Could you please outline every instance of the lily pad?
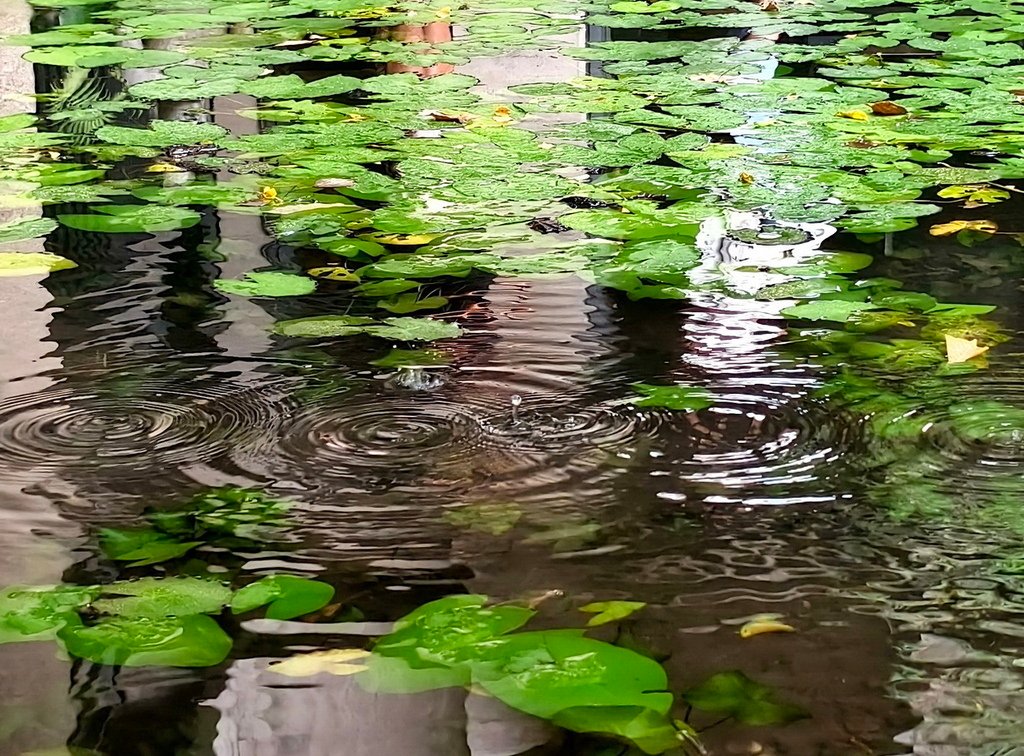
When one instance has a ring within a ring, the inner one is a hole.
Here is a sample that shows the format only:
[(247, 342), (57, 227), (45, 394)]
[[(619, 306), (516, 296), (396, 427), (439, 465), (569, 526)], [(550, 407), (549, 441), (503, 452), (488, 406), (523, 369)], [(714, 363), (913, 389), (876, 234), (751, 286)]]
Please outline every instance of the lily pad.
[(278, 297), (297, 296), (309, 294), (316, 290), (316, 283), (307, 277), (284, 272), (269, 271), (245, 273), (245, 280), (231, 279), (219, 279), (213, 282), (213, 286), (219, 291), (230, 294), (255, 297)]
[(314, 580), (286, 575), (275, 575), (265, 577), (237, 591), (231, 601), (232, 612), (236, 614), (247, 612), (267, 604), (266, 617), (270, 619), (286, 620), (313, 612), (325, 606), (334, 595), (334, 588), (329, 584)]
[(100, 664), (135, 667), (140, 666), (204, 667), (218, 665), (227, 657), (232, 645), (231, 639), (212, 618), (202, 615), (190, 615), (178, 617), (164, 617), (132, 616), (107, 618), (90, 625), (78, 624), (67, 625), (59, 631), (58, 638), (69, 654)]

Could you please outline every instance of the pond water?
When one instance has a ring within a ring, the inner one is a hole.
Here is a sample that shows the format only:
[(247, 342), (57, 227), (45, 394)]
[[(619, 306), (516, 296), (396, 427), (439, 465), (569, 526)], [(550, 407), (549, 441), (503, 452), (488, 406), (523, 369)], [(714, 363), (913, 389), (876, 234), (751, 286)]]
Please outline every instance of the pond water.
[[(0, 52), (0, 239), (2, 243), (0, 296), (0, 560), (4, 585), (98, 585), (153, 578), (202, 577), (238, 588), (266, 575), (296, 575), (331, 584), (334, 598), (284, 621), (210, 610), (232, 642), (224, 660), (119, 665), (49, 632), (31, 640), (8, 596), (0, 602), (0, 753), (433, 756), (628, 753), (630, 744), (576, 734), (457, 687), (414, 693), (370, 693), (340, 674), (282, 680), (267, 664), (314, 649), (361, 648), (415, 608), (450, 594), (530, 603), (542, 628), (582, 627), (588, 602), (635, 601), (647, 606), (593, 635), (660, 661), (676, 705), (709, 754), (1024, 754), (1024, 548), (1024, 324), (1020, 181), (1024, 176), (1024, 3), (967, 1), (749, 0), (390, 2), (383, 0), (42, 0), (32, 8), (17, 0), (0, 10), (8, 40)], [(792, 707), (758, 718), (687, 707), (702, 680), (737, 670)], [(210, 491), (253, 509), (181, 522), (174, 517)], [(74, 623), (104, 623), (105, 608), (82, 602)], [(979, 348), (957, 359), (956, 339)]]

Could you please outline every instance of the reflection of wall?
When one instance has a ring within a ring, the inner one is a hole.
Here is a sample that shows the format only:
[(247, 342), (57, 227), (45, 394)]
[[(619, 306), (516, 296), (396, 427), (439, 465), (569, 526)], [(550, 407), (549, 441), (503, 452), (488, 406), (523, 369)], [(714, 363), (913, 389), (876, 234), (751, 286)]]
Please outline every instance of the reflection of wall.
[[(20, 753), (34, 749), (61, 745), (74, 727), (74, 710), (66, 695), (71, 665), (57, 659), (53, 643), (0, 645), (0, 689), (5, 697), (0, 712), (0, 753)], [(0, 584), (59, 582), (63, 569), (73, 561), (58, 541), (59, 536), (72, 537), (75, 530), (67, 526), (47, 499), (27, 494), (14, 485), (0, 484)], [(58, 358), (47, 357), (50, 295), (36, 277), (0, 278), (0, 307), (5, 315), (0, 321), (0, 400), (46, 387), (51, 382), (38, 374), (61, 365)], [(33, 65), (22, 60), (23, 48), (0, 47), (0, 116), (34, 111), (34, 102), (23, 96), (34, 91)], [(8, 0), (0, 6), (0, 28), (12, 33), (28, 33), (31, 14), (24, 0)], [(42, 216), (40, 206), (0, 211), (0, 222)], [(15, 245), (22, 251), (42, 250), (39, 241)], [(13, 379), (27, 375), (35, 377), (12, 383)]]

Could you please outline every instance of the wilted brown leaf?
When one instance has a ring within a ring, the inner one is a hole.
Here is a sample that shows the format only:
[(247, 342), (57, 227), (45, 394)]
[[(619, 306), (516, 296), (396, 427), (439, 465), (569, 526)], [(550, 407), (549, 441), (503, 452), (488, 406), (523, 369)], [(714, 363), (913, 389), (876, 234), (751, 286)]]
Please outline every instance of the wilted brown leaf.
[(871, 104), (871, 110), (875, 115), (884, 116), (893, 116), (906, 115), (909, 110), (896, 103), (887, 100), (874, 103)]

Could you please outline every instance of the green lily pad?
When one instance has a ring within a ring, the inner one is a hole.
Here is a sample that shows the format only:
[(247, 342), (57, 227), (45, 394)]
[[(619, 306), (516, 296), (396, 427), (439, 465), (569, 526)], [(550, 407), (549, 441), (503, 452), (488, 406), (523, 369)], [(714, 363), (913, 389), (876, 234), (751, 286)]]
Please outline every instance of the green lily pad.
[(318, 581), (286, 575), (276, 575), (265, 577), (237, 591), (231, 601), (232, 612), (236, 614), (247, 612), (267, 604), (266, 618), (286, 620), (313, 612), (325, 606), (334, 595), (334, 589), (331, 585)]
[(0, 591), (0, 643), (20, 642), (53, 639), (58, 631), (67, 625), (81, 623), (76, 610), (88, 603), (99, 592), (95, 587), (63, 586), (13, 586)]
[(693, 412), (712, 406), (713, 402), (711, 394), (704, 388), (678, 385), (668, 386), (661, 386), (638, 383), (631, 387), (642, 396), (631, 400), (634, 405), (641, 407), (661, 407), (678, 411)]
[(316, 290), (316, 283), (307, 277), (283, 272), (269, 271), (245, 273), (245, 280), (231, 279), (218, 279), (213, 282), (213, 286), (219, 291), (230, 294), (255, 297), (278, 297), (297, 296), (309, 294)]
[(102, 587), (103, 598), (96, 599), (92, 605), (100, 613), (130, 617), (158, 618), (169, 617), (178, 617), (196, 614), (218, 613), (231, 601), (231, 590), (225, 586), (213, 581), (187, 577), (168, 578), (144, 578), (134, 581), (121, 581)]
[(131, 616), (106, 618), (92, 625), (75, 624), (66, 626), (59, 631), (58, 638), (69, 654), (99, 664), (135, 667), (141, 666), (205, 667), (218, 665), (227, 657), (232, 645), (231, 639), (213, 619), (202, 614), (176, 617)]
[(76, 214), (58, 215), (59, 222), (68, 227), (84, 231), (107, 233), (155, 233), (189, 228), (198, 224), (201, 220), (201, 215), (197, 212), (187, 209), (175, 207), (123, 205), (97, 208), (97, 214)]
[(47, 235), (58, 227), (57, 222), (49, 218), (33, 218), (0, 225), (0, 243), (28, 240)]
[(596, 615), (588, 620), (587, 626), (598, 626), (629, 617), (646, 606), (645, 602), (627, 601), (617, 601), (595, 602), (580, 607), (580, 611)]
[(824, 320), (840, 322), (846, 322), (857, 314), (870, 310), (878, 309), (875, 305), (863, 302), (840, 300), (819, 300), (797, 305), (782, 310), (781, 314), (787, 317), (809, 320)]
[(113, 144), (148, 147), (158, 147), (187, 146), (205, 144), (215, 145), (223, 141), (227, 133), (226, 129), (215, 124), (184, 121), (174, 121), (154, 120), (146, 129), (106, 126), (97, 130), (96, 135), (99, 139)]

